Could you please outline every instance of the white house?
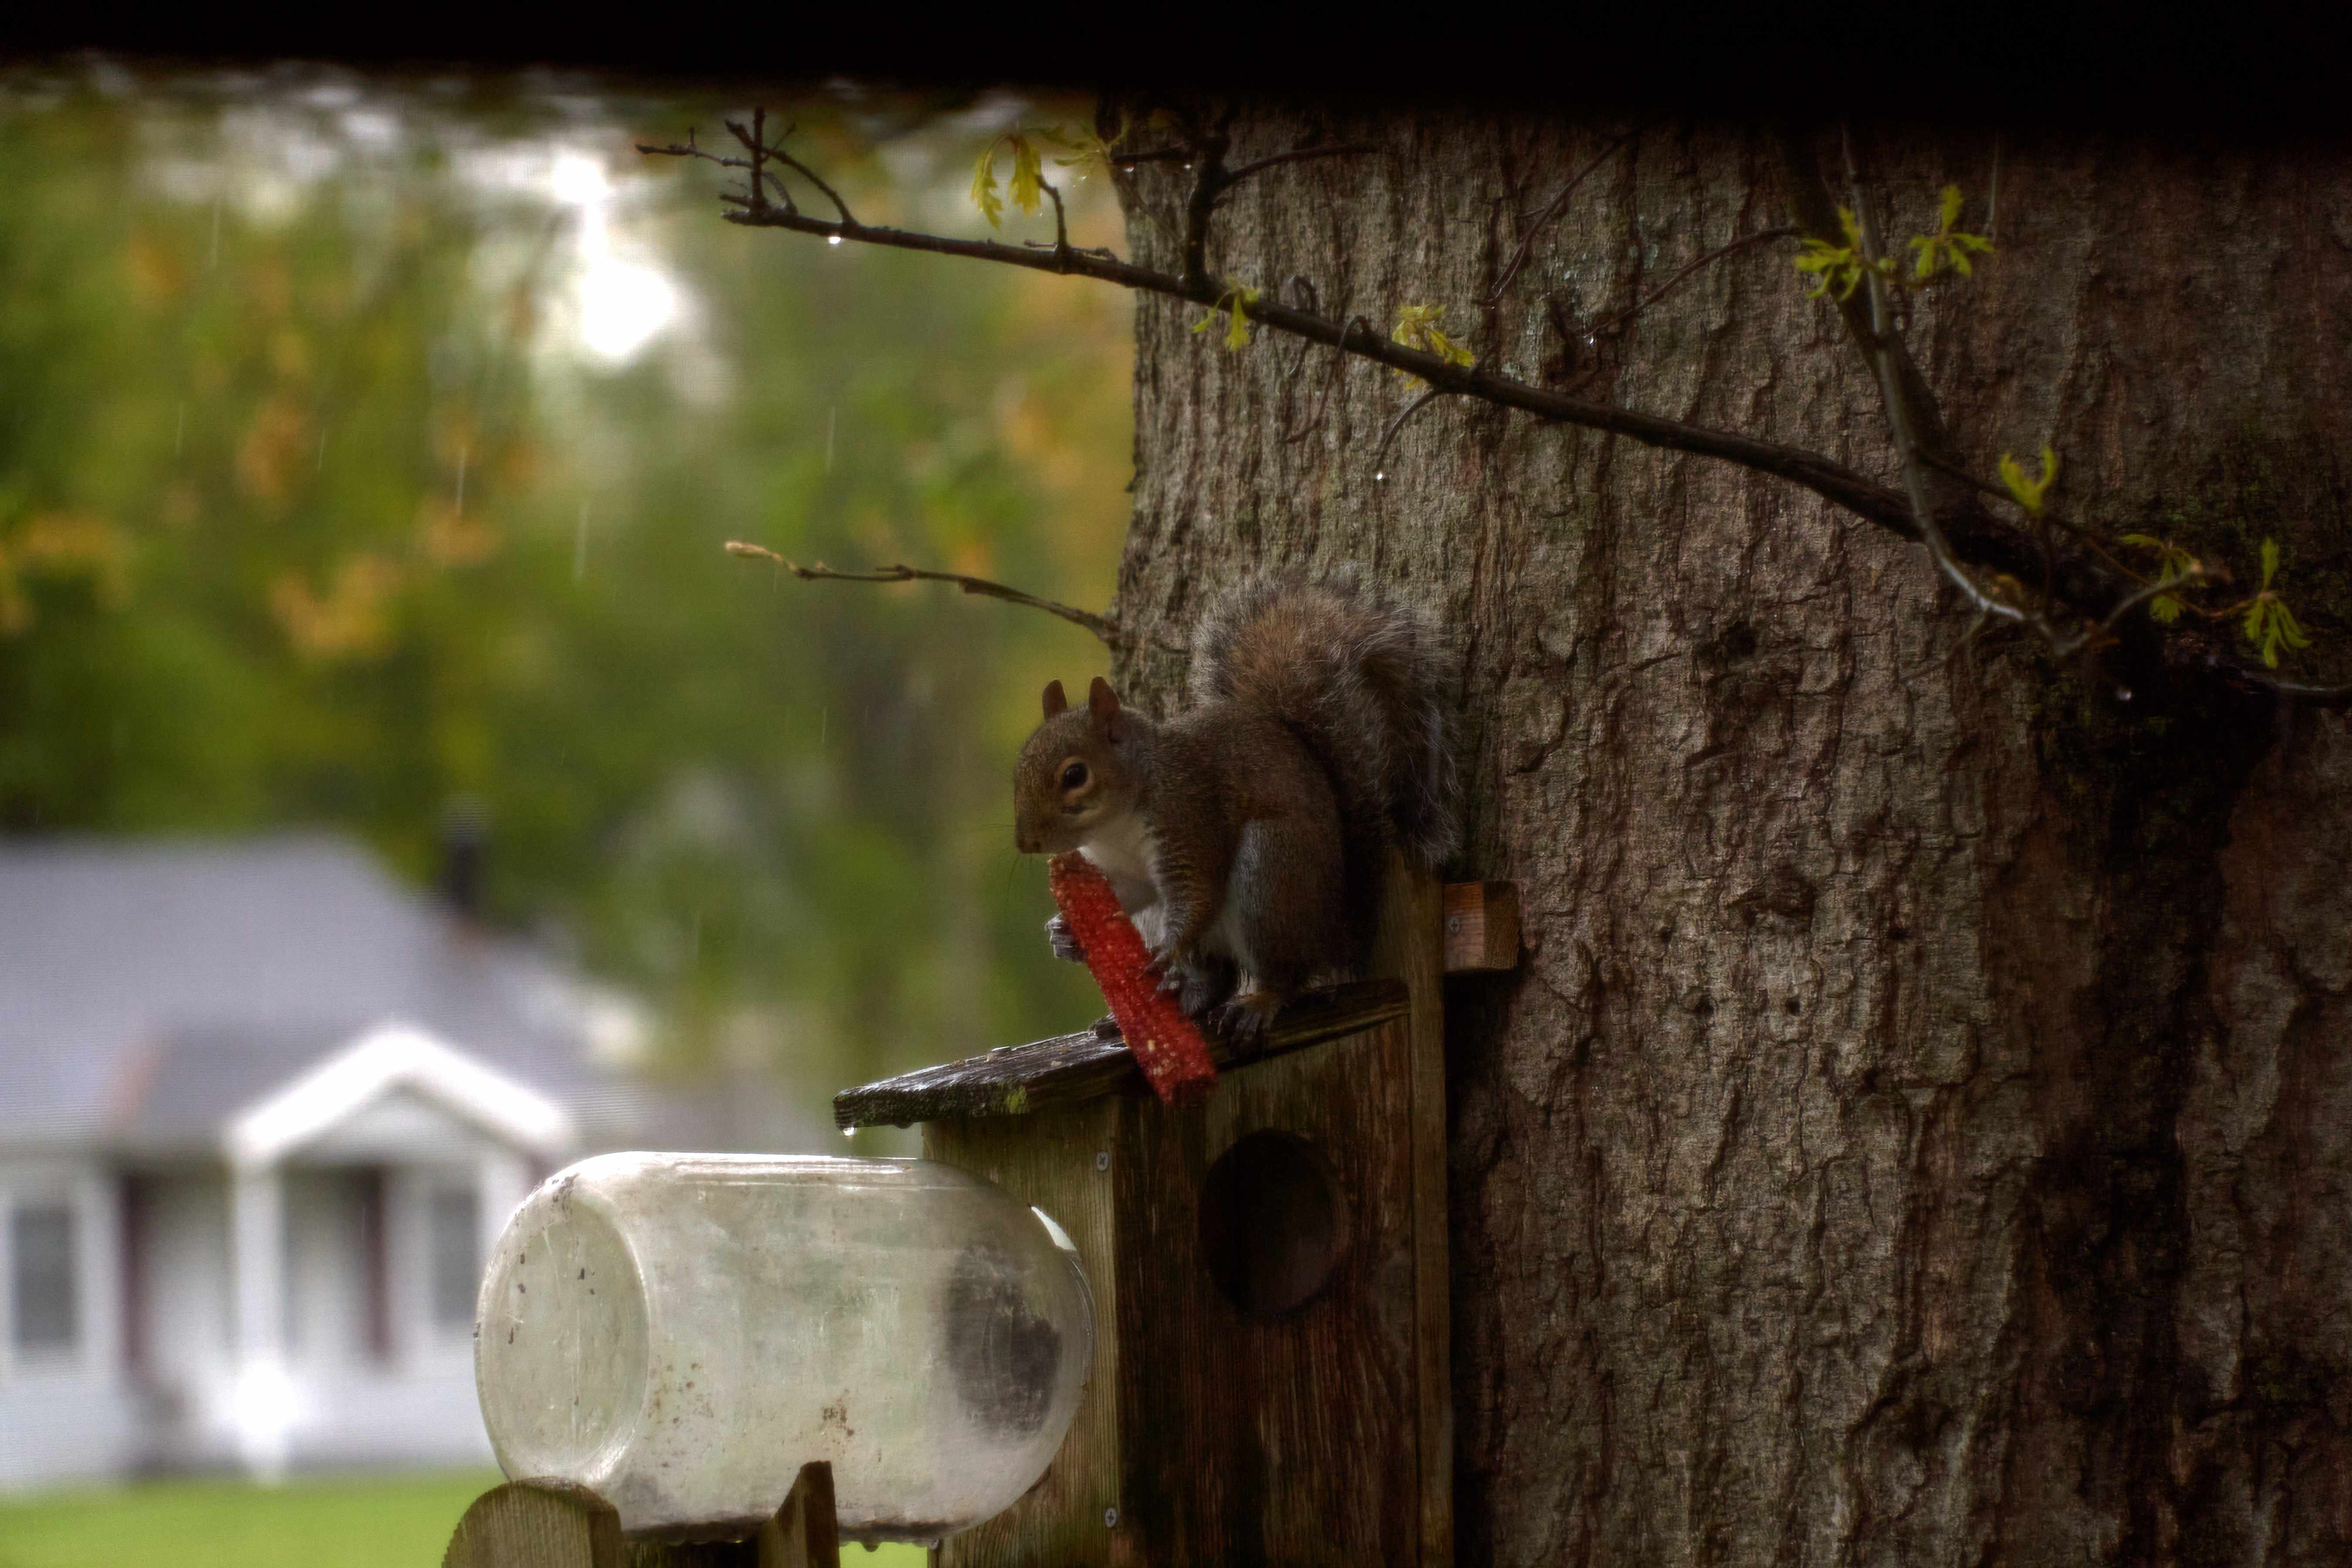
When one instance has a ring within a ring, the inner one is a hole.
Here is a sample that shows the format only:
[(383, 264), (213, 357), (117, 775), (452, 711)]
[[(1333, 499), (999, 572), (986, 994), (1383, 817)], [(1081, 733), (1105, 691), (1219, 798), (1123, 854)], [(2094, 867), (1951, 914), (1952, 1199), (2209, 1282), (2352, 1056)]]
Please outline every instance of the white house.
[[(729, 1146), (709, 1120), (634, 1086), (620, 1069), (639, 1029), (631, 1008), (539, 952), (398, 887), (347, 842), (290, 835), (243, 843), (0, 841), (0, 1489), (230, 1463), (267, 1477), (294, 1467), (488, 1461), (471, 1374), (471, 1328), (480, 1264), (503, 1221), (541, 1176), (582, 1153), (616, 1147)], [(815, 1148), (814, 1127), (770, 1121), (750, 1142)]]

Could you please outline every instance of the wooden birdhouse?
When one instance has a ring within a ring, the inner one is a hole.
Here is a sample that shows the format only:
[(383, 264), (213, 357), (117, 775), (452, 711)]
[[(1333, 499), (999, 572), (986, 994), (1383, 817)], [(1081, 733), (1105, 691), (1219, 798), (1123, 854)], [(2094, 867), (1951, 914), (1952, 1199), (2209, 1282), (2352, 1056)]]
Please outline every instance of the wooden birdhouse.
[(1052, 1216), (1070, 1236), (1093, 1284), (1097, 1331), (1093, 1372), (1072, 1426), (1044, 1479), (1006, 1512), (945, 1541), (935, 1559), (946, 1568), (1010, 1568), (1015, 1564), (1332, 1563), (1437, 1565), (1452, 1561), (1452, 1426), (1448, 1349), (1443, 975), (1517, 963), (1517, 905), (1508, 884), (1440, 885), (1397, 866), (1389, 879), (1372, 979), (1297, 1000), (1248, 1055), (1220, 1051), (1220, 1079), (1205, 1104), (1181, 1111), (1157, 1102), (1122, 1042), (1086, 1033), (1039, 1041), (845, 1091), (835, 1101), (838, 1125), (921, 1124), (924, 1155), (984, 1177)]

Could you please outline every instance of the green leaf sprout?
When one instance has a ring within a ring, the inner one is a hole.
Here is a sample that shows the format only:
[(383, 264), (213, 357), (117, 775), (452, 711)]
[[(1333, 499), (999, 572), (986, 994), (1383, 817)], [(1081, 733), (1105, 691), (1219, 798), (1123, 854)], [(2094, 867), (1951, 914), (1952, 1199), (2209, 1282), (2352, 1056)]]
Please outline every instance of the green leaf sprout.
[(2043, 513), (2046, 493), (2058, 474), (2059, 461), (2053, 448), (2045, 443), (2041, 454), (2042, 471), (2037, 479), (2028, 479), (2019, 460), (2012, 454), (2003, 453), (1999, 461), (1999, 470), (2013, 499), (2031, 516), (2038, 518)]
[[(1410, 304), (1401, 307), (1391, 335), (1392, 342), (1435, 354), (1446, 362), (1467, 368), (1475, 363), (1475, 356), (1466, 345), (1444, 333), (1437, 324), (1443, 314), (1443, 306)], [(1400, 369), (1395, 374), (1407, 376), (1412, 374)]]
[(2282, 598), (2271, 588), (2279, 563), (2279, 549), (2273, 540), (2264, 539), (2261, 550), (2263, 571), (2261, 589), (2247, 604), (2242, 629), (2248, 641), (2254, 645), (2267, 668), (2277, 668), (2281, 646), (2299, 650), (2310, 647), (2310, 639)]

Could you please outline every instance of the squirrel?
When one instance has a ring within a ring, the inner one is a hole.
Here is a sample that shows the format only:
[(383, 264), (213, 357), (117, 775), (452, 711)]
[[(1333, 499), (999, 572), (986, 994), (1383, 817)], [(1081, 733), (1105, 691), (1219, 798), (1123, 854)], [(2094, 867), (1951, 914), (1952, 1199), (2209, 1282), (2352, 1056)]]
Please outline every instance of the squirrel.
[[(1297, 577), (1261, 577), (1224, 594), (1207, 612), (1194, 638), (1189, 709), (1159, 723), (1122, 705), (1108, 681), (1095, 678), (1084, 709), (1071, 708), (1058, 679), (1043, 689), (1043, 721), (1024, 746), (1015, 768), (1015, 842), (1022, 854), (1080, 851), (1107, 876), (1152, 954), (1152, 966), (1187, 1014), (1241, 1041), (1255, 1039), (1291, 995), (1351, 975), (1369, 946), (1390, 849), (1433, 872), (1456, 847), (1460, 793), (1446, 694), (1452, 662), (1428, 616), (1368, 592), (1351, 574), (1318, 582)], [(1046, 926), (1058, 956), (1085, 957), (1058, 914)]]

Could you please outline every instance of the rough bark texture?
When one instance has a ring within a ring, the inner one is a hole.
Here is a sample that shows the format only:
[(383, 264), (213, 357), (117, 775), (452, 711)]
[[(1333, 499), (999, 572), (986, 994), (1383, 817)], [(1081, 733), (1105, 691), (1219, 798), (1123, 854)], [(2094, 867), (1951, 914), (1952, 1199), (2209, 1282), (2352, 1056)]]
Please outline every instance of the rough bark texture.
[[(1145, 636), (1181, 645), (1208, 594), (1254, 564), (1355, 562), (1438, 607), (1459, 638), (1475, 831), (1454, 874), (1517, 879), (1529, 956), (1517, 977), (1454, 984), (1449, 1029), (1460, 1558), (1507, 1563), (2319, 1563), (2352, 1561), (2352, 741), (2346, 720), (2153, 684), (2128, 667), (2053, 675), (2012, 640), (1975, 643), (1918, 550), (1771, 480), (1455, 402), (1423, 411), (1373, 468), (1381, 432), (1417, 387), (1271, 338), (1230, 354), (1186, 307), (1139, 301), (1136, 511), (1116, 609)], [(1922, 305), (1911, 339), (1974, 466), (2054, 444), (2068, 507), (2116, 530), (2178, 533), (2246, 574), (2262, 536), (2283, 542), (2294, 601), (2341, 667), (2347, 561), (2347, 359), (2352, 341), (2352, 162), (2012, 142), (2000, 149), (1998, 257), (1975, 283)], [(1675, 416), (1804, 443), (1894, 479), (1867, 374), (1773, 244), (1711, 266), (1612, 341), (1584, 331), (1718, 243), (1786, 220), (1769, 142), (1742, 132), (1654, 126), (1584, 183), (1496, 308), (1479, 306), (1535, 215), (1616, 127), (1409, 116), (1348, 123), (1260, 106), (1235, 121), (1235, 163), (1319, 136), (1379, 142), (1380, 156), (1290, 164), (1255, 177), (1217, 216), (1211, 268), (1390, 326), (1400, 305), (1423, 302), (1500, 367)], [(1980, 224), (1991, 139), (1865, 138), (1895, 235), (1927, 226), (1941, 184), (1963, 184)], [(1183, 172), (1139, 170), (1129, 230), (1142, 259), (1174, 266)], [(1146, 647), (1118, 672), (1133, 695), (1166, 706), (1181, 661)]]

